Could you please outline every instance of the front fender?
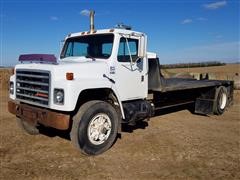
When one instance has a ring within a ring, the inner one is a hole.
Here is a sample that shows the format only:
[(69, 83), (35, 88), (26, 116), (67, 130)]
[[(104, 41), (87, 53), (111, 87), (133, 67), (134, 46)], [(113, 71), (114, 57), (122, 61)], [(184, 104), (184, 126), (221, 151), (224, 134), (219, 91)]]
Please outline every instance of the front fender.
[[(111, 84), (108, 80), (102, 79), (83, 79), (79, 80), (72, 80), (70, 81), (66, 80), (56, 81), (52, 82), (51, 86), (51, 90), (50, 107), (52, 109), (63, 111), (72, 111), (75, 109), (78, 99), (79, 96), (82, 91), (88, 89), (108, 88), (111, 88)], [(54, 90), (55, 88), (64, 90), (64, 104), (62, 105), (58, 105), (53, 103)]]

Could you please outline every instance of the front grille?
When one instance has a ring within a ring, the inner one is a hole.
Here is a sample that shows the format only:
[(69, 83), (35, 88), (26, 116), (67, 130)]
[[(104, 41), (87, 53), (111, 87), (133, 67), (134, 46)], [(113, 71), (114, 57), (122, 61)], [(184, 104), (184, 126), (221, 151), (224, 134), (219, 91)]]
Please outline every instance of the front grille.
[(49, 105), (50, 93), (50, 74), (48, 71), (32, 70), (16, 70), (16, 98), (21, 101), (24, 102), (34, 104), (36, 105), (47, 106)]

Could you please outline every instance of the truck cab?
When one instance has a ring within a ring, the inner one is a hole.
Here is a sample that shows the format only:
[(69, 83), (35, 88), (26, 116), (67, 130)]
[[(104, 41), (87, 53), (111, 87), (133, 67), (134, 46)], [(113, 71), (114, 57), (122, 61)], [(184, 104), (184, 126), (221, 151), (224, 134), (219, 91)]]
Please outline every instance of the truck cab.
[[(147, 95), (147, 77), (146, 44), (146, 36), (142, 33), (124, 29), (108, 29), (104, 30), (95, 31), (91, 34), (85, 33), (81, 33), (71, 34), (66, 40), (61, 55), (61, 61), (67, 62), (68, 60), (72, 61), (74, 58), (83, 57), (82, 61), (89, 60), (91, 65), (91, 63), (96, 64), (96, 62), (101, 62), (105, 64), (107, 69), (102, 70), (102, 74), (98, 77), (103, 79), (104, 81), (107, 80), (106, 87), (114, 89), (122, 101), (140, 98), (139, 99), (145, 98)], [(89, 69), (94, 75), (95, 68)], [(125, 86), (130, 87), (132, 87), (126, 90)], [(106, 77), (102, 77), (104, 73)], [(127, 79), (124, 77), (128, 77)]]

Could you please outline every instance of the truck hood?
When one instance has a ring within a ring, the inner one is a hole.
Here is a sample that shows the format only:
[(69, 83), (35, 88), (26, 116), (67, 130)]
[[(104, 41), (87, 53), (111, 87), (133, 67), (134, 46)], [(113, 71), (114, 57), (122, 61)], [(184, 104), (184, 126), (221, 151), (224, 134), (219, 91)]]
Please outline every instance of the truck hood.
[(74, 79), (83, 78), (87, 79), (91, 79), (94, 78), (94, 79), (103, 77), (103, 74), (108, 74), (109, 69), (106, 61), (95, 59), (97, 60), (92, 60), (91, 58), (77, 57), (67, 57), (69, 58), (65, 58), (62, 60), (57, 64), (46, 64), (36, 63), (22, 64), (16, 65), (15, 69), (22, 69), (43, 70), (51, 72), (51, 76), (54, 77), (54, 80), (66, 79), (66, 73), (69, 72), (74, 73)]

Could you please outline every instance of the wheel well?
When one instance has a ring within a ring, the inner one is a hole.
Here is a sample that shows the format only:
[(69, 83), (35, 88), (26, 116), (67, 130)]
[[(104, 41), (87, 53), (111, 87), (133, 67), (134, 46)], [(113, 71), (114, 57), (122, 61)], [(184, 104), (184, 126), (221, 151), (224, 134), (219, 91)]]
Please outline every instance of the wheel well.
[(107, 88), (100, 88), (96, 89), (88, 89), (84, 90), (79, 94), (77, 102), (75, 108), (73, 112), (73, 115), (76, 114), (80, 106), (88, 101), (95, 100), (99, 100), (106, 101), (112, 104), (113, 106), (114, 107), (118, 109), (119, 107), (119, 103), (115, 94), (112, 90), (113, 89)]

